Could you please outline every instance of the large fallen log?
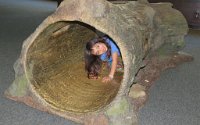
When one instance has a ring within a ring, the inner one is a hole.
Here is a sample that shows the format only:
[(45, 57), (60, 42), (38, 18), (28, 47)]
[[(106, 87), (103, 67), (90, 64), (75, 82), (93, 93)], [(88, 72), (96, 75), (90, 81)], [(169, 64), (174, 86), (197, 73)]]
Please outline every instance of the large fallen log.
[[(135, 77), (141, 67), (145, 67), (143, 61), (164, 44), (170, 46), (171, 51), (178, 51), (184, 44), (184, 37), (187, 33), (188, 28), (184, 17), (180, 12), (172, 8), (170, 3), (149, 4), (146, 0), (136, 1), (132, 1), (121, 3), (112, 3), (105, 0), (64, 0), (55, 12), (44, 20), (33, 33), (24, 41), (21, 55), (14, 65), (16, 75), (15, 80), (5, 93), (8, 98), (23, 102), (33, 107), (56, 114), (63, 117), (82, 123), (89, 124), (99, 124), (103, 125), (109, 124), (120, 125), (124, 123), (127, 125), (137, 124), (137, 117), (128, 95), (130, 88), (135, 80)], [(124, 65), (124, 73), (116, 74), (120, 77), (109, 84), (100, 83), (100, 80), (89, 80), (84, 70), (83, 52), (87, 41), (97, 36), (104, 34), (108, 35), (116, 44), (119, 48), (121, 52)]]

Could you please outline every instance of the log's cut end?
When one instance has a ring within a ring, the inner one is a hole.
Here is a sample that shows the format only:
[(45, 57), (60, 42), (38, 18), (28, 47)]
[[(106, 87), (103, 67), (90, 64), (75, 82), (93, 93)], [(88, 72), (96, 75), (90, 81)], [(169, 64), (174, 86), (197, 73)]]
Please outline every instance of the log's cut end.
[(87, 74), (84, 67), (84, 51), (86, 43), (93, 38), (97, 36), (96, 31), (90, 26), (76, 21), (74, 22), (58, 22), (53, 24), (49, 26), (42, 32), (38, 36), (28, 49), (26, 56), (26, 69), (28, 78), (31, 84), (32, 88), (36, 95), (40, 96), (46, 102), (55, 108), (64, 111), (76, 112), (81, 113), (95, 111), (104, 107), (108, 105), (114, 98), (118, 92), (123, 73), (116, 73), (116, 78), (112, 84), (106, 84), (101, 82), (101, 78), (106, 75), (109, 71), (102, 71), (100, 77), (96, 80), (88, 79)]

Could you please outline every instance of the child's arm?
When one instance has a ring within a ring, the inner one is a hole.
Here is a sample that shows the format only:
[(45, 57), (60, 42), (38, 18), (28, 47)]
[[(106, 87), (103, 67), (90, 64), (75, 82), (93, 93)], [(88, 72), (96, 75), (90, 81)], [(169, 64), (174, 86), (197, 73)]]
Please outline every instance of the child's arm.
[(102, 82), (108, 82), (112, 80), (114, 76), (117, 66), (118, 54), (117, 52), (116, 52), (112, 54), (112, 60), (111, 69), (109, 75), (109, 76), (103, 78)]

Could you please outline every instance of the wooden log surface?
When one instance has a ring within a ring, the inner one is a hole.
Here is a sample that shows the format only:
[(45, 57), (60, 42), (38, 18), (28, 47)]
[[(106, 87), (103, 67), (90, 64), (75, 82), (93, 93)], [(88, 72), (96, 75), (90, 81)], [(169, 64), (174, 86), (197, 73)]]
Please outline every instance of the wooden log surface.
[[(47, 111), (75, 121), (83, 123), (85, 119), (95, 116), (100, 112), (103, 118), (108, 118), (110, 123), (115, 124), (118, 118), (118, 124), (126, 122), (127, 124), (137, 124), (137, 120), (136, 115), (127, 96), (131, 86), (135, 80), (135, 76), (139, 70), (143, 65), (143, 60), (149, 56), (164, 44), (170, 45), (173, 50), (178, 50), (184, 45), (184, 37), (187, 33), (188, 28), (184, 17), (180, 12), (172, 8), (170, 3), (150, 4), (143, 1), (132, 1), (122, 4), (114, 4), (105, 0), (65, 0), (58, 8), (55, 12), (44, 20), (38, 27), (24, 42), (21, 55), (15, 65), (16, 79), (5, 94), (11, 98), (22, 98), (30, 96), (31, 100), (41, 107), (46, 107)], [(106, 34), (113, 40), (120, 49), (124, 65), (124, 72), (121, 78), (114, 84), (107, 85), (99, 84), (93, 84), (96, 82), (89, 82), (79, 78), (74, 69), (78, 67), (80, 73), (85, 77), (82, 65), (76, 63), (83, 61), (83, 54), (85, 42), (92, 38), (102, 34)], [(20, 101), (26, 102), (26, 99)]]

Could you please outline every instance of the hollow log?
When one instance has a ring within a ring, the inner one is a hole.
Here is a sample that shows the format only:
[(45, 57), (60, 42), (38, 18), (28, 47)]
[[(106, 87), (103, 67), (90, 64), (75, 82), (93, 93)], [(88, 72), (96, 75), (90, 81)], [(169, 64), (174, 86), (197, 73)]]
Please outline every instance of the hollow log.
[[(136, 114), (130, 102), (128, 95), (129, 90), (135, 79), (136, 74), (143, 65), (143, 60), (164, 44), (168, 44), (174, 49), (181, 48), (184, 44), (184, 37), (187, 33), (188, 29), (186, 21), (182, 14), (178, 11), (172, 8), (170, 3), (149, 4), (143, 0), (139, 1), (131, 1), (120, 3), (114, 3), (103, 0), (64, 0), (54, 13), (46, 18), (30, 36), (24, 41), (20, 57), (14, 65), (15, 73), (15, 79), (13, 83), (4, 93), (7, 97), (17, 101), (21, 101), (40, 110), (50, 112), (77, 122), (87, 124), (97, 124), (105, 125), (109, 124), (120, 125), (124, 123), (127, 125), (138, 124)], [(86, 42), (92, 38), (107, 34), (116, 44), (120, 49), (124, 66), (124, 73), (118, 74), (120, 78), (115, 80), (110, 84), (98, 83), (98, 80), (89, 80), (84, 70), (84, 61), (83, 54)]]

